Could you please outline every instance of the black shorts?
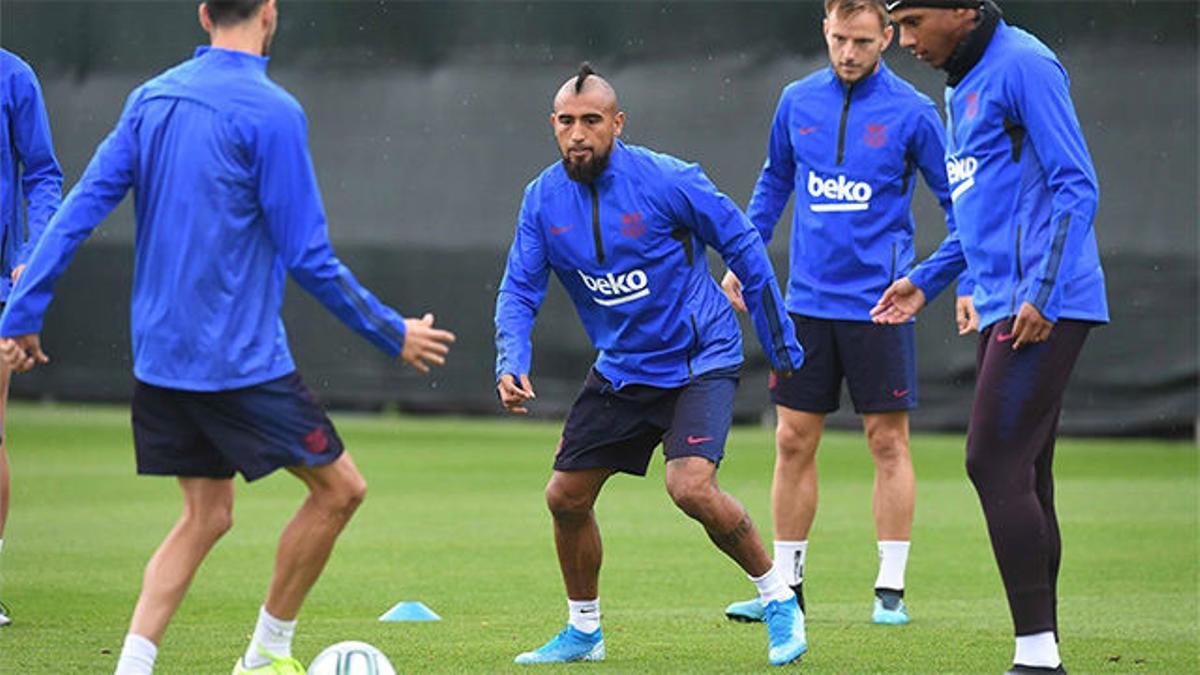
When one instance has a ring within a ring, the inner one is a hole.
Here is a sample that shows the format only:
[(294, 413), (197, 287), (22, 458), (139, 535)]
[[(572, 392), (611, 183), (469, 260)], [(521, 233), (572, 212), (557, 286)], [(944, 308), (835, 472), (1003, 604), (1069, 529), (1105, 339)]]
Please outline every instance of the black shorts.
[(254, 386), (218, 392), (198, 392), (159, 387), (137, 381), (132, 402), (132, 421), (139, 474), (191, 477), (230, 478), (239, 471), (247, 481), (253, 481), (284, 467), (302, 465), (313, 467), (329, 464), (343, 453), (343, 444), (332, 423), (297, 372)]
[(594, 368), (590, 371), (583, 388), (568, 414), (553, 468), (560, 471), (606, 468), (641, 476), (645, 475), (655, 447), (662, 443), (666, 460), (690, 456), (701, 456), (718, 465), (723, 457), (725, 441), (732, 421), (734, 396), (739, 378), (740, 366), (709, 371), (697, 377), (687, 385), (676, 388), (661, 388), (642, 385), (628, 385), (618, 390)]
[(804, 350), (804, 365), (790, 377), (780, 378), (772, 373), (769, 383), (772, 402), (794, 410), (815, 413), (832, 413), (840, 407), (841, 383), (845, 378), (856, 414), (865, 414), (914, 409), (917, 403), (917, 386), (914, 324), (882, 325), (869, 322), (822, 319), (791, 314), (799, 341)]

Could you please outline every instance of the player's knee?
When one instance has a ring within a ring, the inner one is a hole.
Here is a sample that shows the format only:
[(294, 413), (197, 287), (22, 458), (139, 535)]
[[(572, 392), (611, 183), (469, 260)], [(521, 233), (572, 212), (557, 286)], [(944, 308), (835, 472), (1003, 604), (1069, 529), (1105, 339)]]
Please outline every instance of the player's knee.
[(208, 509), (202, 512), (194, 511), (185, 514), (185, 524), (205, 538), (215, 540), (221, 537), (231, 529), (233, 524), (232, 507), (228, 506)]
[(593, 501), (588, 495), (575, 492), (556, 482), (552, 481), (546, 486), (545, 495), (547, 506), (555, 520), (562, 521), (572, 521), (586, 518), (591, 512)]
[(867, 441), (872, 454), (877, 465), (882, 468), (894, 468), (911, 463), (908, 439), (906, 435), (899, 432), (888, 431), (872, 434)]
[(1006, 470), (994, 459), (990, 457), (987, 453), (973, 452), (969, 449), (967, 455), (965, 464), (967, 473), (978, 494), (983, 498), (1002, 489), (1004, 482), (1004, 474)]
[(667, 479), (667, 490), (669, 495), (678, 508), (691, 517), (696, 518), (707, 512), (716, 494), (716, 489), (707, 476), (683, 476), (673, 475)]
[(817, 445), (817, 435), (810, 431), (782, 420), (777, 424), (776, 435), (777, 455), (781, 461), (807, 463), (813, 461)]

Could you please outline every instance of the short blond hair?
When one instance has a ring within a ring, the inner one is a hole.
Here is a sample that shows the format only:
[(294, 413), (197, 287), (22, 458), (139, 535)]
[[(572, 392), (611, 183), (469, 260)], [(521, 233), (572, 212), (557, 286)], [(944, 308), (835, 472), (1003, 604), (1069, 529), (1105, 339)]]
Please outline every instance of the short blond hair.
[(835, 12), (846, 19), (864, 11), (875, 11), (880, 21), (881, 29), (885, 29), (890, 21), (889, 13), (883, 0), (825, 0), (825, 10), (827, 18)]

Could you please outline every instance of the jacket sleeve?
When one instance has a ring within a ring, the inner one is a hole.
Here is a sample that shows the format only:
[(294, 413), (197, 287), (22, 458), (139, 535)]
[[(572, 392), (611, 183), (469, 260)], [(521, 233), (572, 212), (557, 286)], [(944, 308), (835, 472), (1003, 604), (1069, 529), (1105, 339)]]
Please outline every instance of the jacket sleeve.
[(1071, 265), (1080, 258), (1083, 243), (1090, 234), (1098, 203), (1099, 191), (1098, 180), (1070, 97), (1068, 75), (1061, 65), (1050, 56), (1033, 55), (1014, 63), (1011, 75), (1006, 81), (1010, 103), (1028, 134), (1028, 138), (1044, 172), (1052, 198), (1048, 225), (1051, 229), (1046, 238), (1050, 248), (1041, 257), (1041, 263), (1023, 299), (1031, 304), (1049, 321), (1057, 321), (1061, 309), (1064, 281), (1071, 278)]
[(795, 165), (794, 154), (790, 136), (787, 109), (788, 90), (785, 89), (779, 101), (770, 132), (767, 157), (753, 191), (746, 214), (765, 244), (769, 244), (778, 221), (786, 206), (794, 188)]
[(958, 235), (945, 164), (945, 133), (934, 106), (930, 103), (921, 110), (915, 121), (915, 126), (908, 151), (915, 160), (927, 185), (934, 194), (946, 215), (947, 236), (936, 251), (909, 274), (909, 279), (925, 293), (927, 303), (931, 301), (951, 282), (960, 277), (958, 294), (963, 295), (963, 279), (967, 279), (968, 295), (973, 287), (965, 271), (966, 261)]
[(497, 352), (495, 370), (497, 381), (504, 373), (517, 377), (530, 372), (532, 353), (531, 335), (536, 317), (546, 293), (549, 275), (549, 266), (543, 233), (538, 227), (531, 196), (532, 188), (527, 188), (519, 214), (515, 235), (508, 254), (506, 269), (498, 291), (495, 312), (495, 344)]
[(121, 201), (133, 183), (137, 154), (135, 131), (139, 89), (128, 98), (123, 112), (115, 127), (98, 147), (82, 176), (35, 242), (26, 267), (14, 288), (0, 322), (0, 336), (10, 337), (41, 332), (44, 314), (52, 298), (54, 285), (70, 264), (78, 248), (98, 225)]
[(18, 252), (17, 263), (24, 264), (51, 218), (60, 206), (63, 177), (53, 149), (50, 126), (39, 83), (31, 70), (21, 69), (14, 80), (14, 109), (12, 134), (14, 147), (22, 167), (22, 191), (28, 204), (27, 235)]
[(803, 362), (803, 351), (796, 337), (793, 323), (786, 311), (773, 269), (761, 236), (749, 220), (725, 194), (721, 193), (697, 165), (688, 165), (679, 173), (673, 206), (679, 222), (689, 225), (701, 240), (718, 252), (726, 264), (741, 280), (743, 295), (759, 341), (774, 370), (788, 374), (798, 369)]
[(328, 237), (326, 218), (307, 142), (307, 123), (302, 110), (286, 109), (272, 116), (258, 128), (254, 158), (260, 205), (268, 232), (284, 265), (296, 282), (343, 322), (391, 357), (401, 354), (405, 338), (405, 325), (402, 317), (359, 284), (351, 272), (336, 256)]

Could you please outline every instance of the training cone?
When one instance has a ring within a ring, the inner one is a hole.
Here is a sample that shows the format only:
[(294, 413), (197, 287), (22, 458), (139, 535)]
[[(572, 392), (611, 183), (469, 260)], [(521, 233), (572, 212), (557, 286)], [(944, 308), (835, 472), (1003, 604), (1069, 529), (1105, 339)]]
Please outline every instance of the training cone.
[(441, 617), (424, 604), (418, 601), (403, 601), (398, 603), (378, 618), (382, 621), (440, 621)]

